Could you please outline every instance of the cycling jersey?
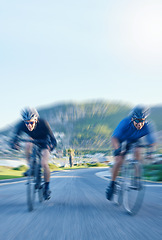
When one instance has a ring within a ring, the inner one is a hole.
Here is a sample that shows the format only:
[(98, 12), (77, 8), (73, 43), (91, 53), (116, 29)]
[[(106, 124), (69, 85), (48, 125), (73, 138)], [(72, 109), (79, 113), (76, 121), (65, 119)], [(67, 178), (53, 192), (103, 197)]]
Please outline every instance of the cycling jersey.
[(132, 117), (126, 117), (120, 122), (114, 131), (112, 135), (112, 137), (114, 137), (118, 139), (120, 143), (124, 142), (125, 141), (128, 143), (132, 143), (138, 141), (141, 137), (146, 136), (146, 137), (148, 144), (152, 144), (155, 143), (155, 138), (152, 125), (150, 123), (146, 122), (145, 122), (143, 127), (139, 130), (135, 127), (131, 118)]
[(16, 144), (18, 143), (18, 136), (20, 136), (23, 132), (30, 136), (32, 139), (39, 140), (44, 140), (48, 143), (47, 144), (41, 143), (39, 144), (41, 148), (41, 149), (48, 148), (48, 145), (51, 144), (53, 146), (51, 150), (56, 147), (57, 143), (53, 133), (49, 125), (46, 121), (42, 119), (38, 119), (38, 120), (34, 129), (35, 130), (29, 131), (24, 122), (24, 121), (19, 122), (16, 128), (13, 139), (13, 143)]

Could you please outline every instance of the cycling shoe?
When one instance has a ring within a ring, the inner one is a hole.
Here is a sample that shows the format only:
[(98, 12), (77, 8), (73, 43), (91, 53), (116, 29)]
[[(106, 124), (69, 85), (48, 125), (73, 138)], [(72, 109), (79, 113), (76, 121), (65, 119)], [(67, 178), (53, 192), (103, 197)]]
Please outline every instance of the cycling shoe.
[(112, 184), (111, 182), (110, 186), (106, 189), (106, 198), (111, 201), (113, 196), (113, 194), (115, 190), (115, 184)]
[(48, 188), (47, 190), (44, 190), (43, 197), (44, 195), (44, 200), (49, 200), (51, 197), (51, 192)]

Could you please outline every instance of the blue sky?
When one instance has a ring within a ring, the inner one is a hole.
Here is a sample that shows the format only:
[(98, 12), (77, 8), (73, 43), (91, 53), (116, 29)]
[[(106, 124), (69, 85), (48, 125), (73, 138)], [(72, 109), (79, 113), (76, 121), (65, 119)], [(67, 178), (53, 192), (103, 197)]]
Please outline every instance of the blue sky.
[(162, 4), (162, 0), (112, 0), (82, 0), (82, 1), (70, 0), (25, 1), (17, 0), (13, 1), (7, 0), (0, 3), (0, 70), (1, 92), (0, 96), (1, 106), (1, 111), (0, 128), (5, 127), (18, 119), (20, 115), (20, 111), (24, 106), (43, 107), (61, 102), (83, 102), (91, 100), (95, 100), (118, 101), (135, 105), (141, 103), (148, 105), (162, 104)]

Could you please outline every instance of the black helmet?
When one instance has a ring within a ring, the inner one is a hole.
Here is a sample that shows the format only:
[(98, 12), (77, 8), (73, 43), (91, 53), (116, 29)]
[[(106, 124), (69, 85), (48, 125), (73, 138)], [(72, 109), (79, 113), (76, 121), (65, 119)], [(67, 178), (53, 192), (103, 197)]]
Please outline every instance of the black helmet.
[(36, 120), (38, 120), (36, 119), (40, 116), (39, 115), (36, 109), (32, 108), (28, 108), (30, 107), (26, 108), (23, 110), (22, 110), (21, 114), (23, 121), (30, 121), (31, 119)]
[(149, 113), (149, 109), (143, 106), (137, 106), (132, 110), (131, 115), (133, 119), (146, 119), (148, 117)]

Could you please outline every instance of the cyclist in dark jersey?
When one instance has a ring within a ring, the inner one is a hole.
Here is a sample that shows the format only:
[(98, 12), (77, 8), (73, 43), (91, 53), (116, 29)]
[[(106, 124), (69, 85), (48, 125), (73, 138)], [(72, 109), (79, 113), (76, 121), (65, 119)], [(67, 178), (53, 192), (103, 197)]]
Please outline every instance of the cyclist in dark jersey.
[[(49, 199), (51, 191), (49, 190), (50, 174), (50, 170), (48, 165), (48, 161), (50, 154), (50, 153), (57, 145), (57, 143), (53, 133), (48, 123), (44, 120), (40, 118), (38, 113), (35, 109), (27, 108), (26, 109), (22, 111), (22, 118), (23, 120), (18, 123), (15, 130), (13, 138), (11, 142), (11, 146), (14, 150), (19, 148), (18, 137), (23, 133), (25, 133), (33, 139), (36, 140), (45, 140), (46, 143), (40, 143), (41, 153), (42, 158), (41, 159), (42, 168), (44, 169), (45, 190), (44, 195), (45, 199)], [(32, 145), (32, 143), (27, 143), (26, 146), (26, 153), (27, 161), (29, 162)], [(29, 169), (25, 174), (23, 175), (28, 175), (29, 171)]]
[[(114, 149), (114, 153), (113, 154), (115, 158), (115, 163), (112, 172), (112, 178), (110, 184), (106, 190), (106, 198), (111, 201), (114, 192), (115, 186), (115, 181), (118, 174), (119, 169), (123, 162), (126, 154), (133, 144), (135, 143), (136, 145), (134, 153), (135, 159), (140, 160), (141, 156), (140, 152), (140, 148), (138, 147), (139, 139), (144, 136), (146, 136), (147, 141), (150, 146), (154, 146), (155, 144), (155, 138), (153, 129), (150, 123), (146, 122), (146, 119), (149, 113), (147, 109), (145, 107), (141, 106), (136, 106), (132, 111), (130, 115), (122, 120), (113, 132), (111, 142), (112, 140), (112, 145)], [(126, 142), (125, 152), (122, 152), (121, 148), (123, 142)]]

